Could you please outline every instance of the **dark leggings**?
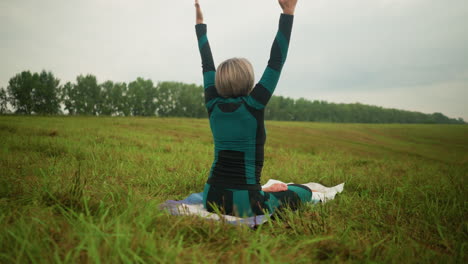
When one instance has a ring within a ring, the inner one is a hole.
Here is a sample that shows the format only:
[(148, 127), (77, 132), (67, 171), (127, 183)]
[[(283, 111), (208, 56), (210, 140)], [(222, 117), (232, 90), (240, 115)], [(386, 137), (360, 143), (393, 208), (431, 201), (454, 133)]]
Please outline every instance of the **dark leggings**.
[(211, 212), (218, 212), (226, 215), (230, 215), (242, 217), (249, 217), (257, 215), (270, 214), (281, 208), (286, 207), (296, 210), (301, 203), (310, 202), (312, 197), (312, 191), (306, 186), (298, 184), (288, 184), (288, 191), (276, 192), (266, 192), (254, 190), (243, 190), (222, 188), (206, 184), (204, 190), (203, 200), (205, 208)]

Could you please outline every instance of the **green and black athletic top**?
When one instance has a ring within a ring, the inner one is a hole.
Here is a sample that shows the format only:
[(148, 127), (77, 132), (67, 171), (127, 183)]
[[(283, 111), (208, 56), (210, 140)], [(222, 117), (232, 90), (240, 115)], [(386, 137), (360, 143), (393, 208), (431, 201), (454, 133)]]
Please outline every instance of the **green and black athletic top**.
[(268, 64), (260, 80), (248, 96), (225, 98), (218, 95), (215, 85), (215, 66), (207, 36), (207, 24), (199, 24), (195, 27), (201, 56), (204, 81), (204, 88), (205, 102), (208, 113), (215, 146), (214, 160), (207, 183), (220, 188), (244, 190), (261, 190), (260, 179), (264, 158), (264, 147), (266, 136), (264, 122), (264, 110), (278, 83), (281, 71), (287, 56), (294, 15), (281, 14), (278, 31), (272, 46)]

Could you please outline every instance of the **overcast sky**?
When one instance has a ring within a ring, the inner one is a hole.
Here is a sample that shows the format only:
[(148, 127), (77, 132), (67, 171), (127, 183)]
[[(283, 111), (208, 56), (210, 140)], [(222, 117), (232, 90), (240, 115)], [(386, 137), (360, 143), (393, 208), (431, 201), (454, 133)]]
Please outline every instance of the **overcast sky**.
[[(468, 120), (468, 0), (299, 0), (295, 18), (288, 58), (275, 94), (296, 98), (350, 103), (355, 102), (428, 113), (441, 112), (451, 117), (461, 117)], [(0, 0), (0, 87), (7, 87), (9, 78), (24, 70), (39, 71), (43, 69), (53, 72), (62, 82), (74, 81), (79, 74), (95, 74), (100, 82), (107, 80), (130, 82), (140, 76), (155, 81), (177, 81), (202, 84), (201, 66), (194, 29), (194, 0)], [(200, 0), (208, 27), (208, 35), (216, 64), (229, 57), (246, 57), (253, 63), (257, 81), (266, 66), (271, 45), (276, 32), (280, 9), (276, 0)]]

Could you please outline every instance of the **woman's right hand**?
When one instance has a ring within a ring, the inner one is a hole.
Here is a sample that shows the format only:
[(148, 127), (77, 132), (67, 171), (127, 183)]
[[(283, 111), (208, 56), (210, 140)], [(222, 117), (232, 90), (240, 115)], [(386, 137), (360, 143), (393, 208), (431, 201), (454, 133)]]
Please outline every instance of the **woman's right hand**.
[(262, 191), (267, 192), (278, 192), (287, 191), (288, 189), (288, 188), (287, 184), (283, 183), (275, 183), (270, 186), (265, 188), (262, 188)]
[(278, 0), (280, 5), (283, 10), (283, 13), (286, 14), (290, 15), (294, 15), (296, 5), (298, 0)]
[(195, 0), (196, 16), (196, 24), (203, 24), (203, 13), (202, 13), (200, 5), (198, 0)]

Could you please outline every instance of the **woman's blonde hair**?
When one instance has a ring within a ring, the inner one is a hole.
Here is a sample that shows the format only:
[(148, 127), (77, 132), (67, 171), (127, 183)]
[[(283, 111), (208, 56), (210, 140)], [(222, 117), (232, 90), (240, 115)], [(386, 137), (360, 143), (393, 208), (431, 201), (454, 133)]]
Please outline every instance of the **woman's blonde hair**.
[(254, 73), (253, 68), (251, 64), (247, 59), (243, 58), (234, 58), (226, 60), (219, 65), (216, 73), (215, 82), (216, 87), (218, 94), (224, 97), (232, 97), (245, 96), (249, 94), (253, 87), (254, 83)]

